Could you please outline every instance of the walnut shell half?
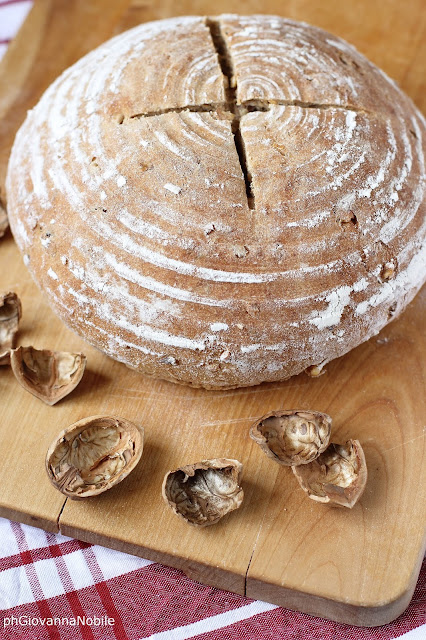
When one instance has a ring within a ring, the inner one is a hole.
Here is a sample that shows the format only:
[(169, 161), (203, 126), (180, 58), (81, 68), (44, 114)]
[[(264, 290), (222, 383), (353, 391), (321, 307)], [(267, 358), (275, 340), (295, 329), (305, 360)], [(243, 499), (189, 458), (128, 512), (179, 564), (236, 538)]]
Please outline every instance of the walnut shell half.
[(324, 453), (311, 463), (303, 466), (293, 467), (293, 471), (301, 487), (313, 500), (352, 508), (364, 491), (367, 479), (367, 468), (363, 450), (358, 440), (349, 440), (343, 445), (331, 443)]
[(21, 302), (16, 293), (11, 292), (0, 294), (0, 365), (6, 365), (10, 364), (10, 350), (14, 347), (14, 342), (22, 312)]
[(332, 419), (329, 415), (315, 411), (291, 410), (283, 410), (268, 413), (258, 420), (250, 429), (250, 436), (261, 448), (268, 457), (285, 466), (301, 465), (309, 463), (327, 448), (330, 436)]
[(53, 405), (73, 391), (82, 378), (86, 364), (86, 356), (81, 353), (57, 352), (46, 350), (38, 350), (31, 346), (21, 347), (11, 351), (10, 357), (12, 369), (16, 378), (22, 387), (49, 405)]
[(193, 464), (187, 465), (166, 474), (163, 482), (162, 493), (165, 500), (175, 513), (192, 525), (203, 527), (217, 523), (223, 516), (239, 507), (243, 501), (244, 493), (239, 484), (243, 465), (237, 460), (222, 458), (217, 459), (206, 460)]
[(50, 480), (55, 487), (65, 495), (73, 499), (79, 499), (100, 494), (123, 480), (134, 469), (141, 457), (143, 449), (144, 429), (127, 420), (113, 416), (98, 415), (82, 419), (61, 432), (49, 447), (46, 457), (46, 469)]

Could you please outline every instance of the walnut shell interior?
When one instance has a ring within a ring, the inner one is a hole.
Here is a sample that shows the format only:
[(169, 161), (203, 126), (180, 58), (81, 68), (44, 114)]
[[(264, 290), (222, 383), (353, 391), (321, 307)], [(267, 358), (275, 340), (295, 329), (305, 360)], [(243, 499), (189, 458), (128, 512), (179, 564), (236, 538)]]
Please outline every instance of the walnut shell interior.
[(50, 480), (57, 489), (70, 498), (78, 499), (100, 494), (123, 480), (135, 467), (141, 457), (143, 449), (144, 429), (127, 420), (113, 416), (94, 416), (82, 419), (61, 432), (49, 447), (46, 458), (46, 468)]
[(293, 467), (293, 471), (302, 488), (312, 499), (320, 502), (334, 504), (352, 508), (364, 491), (367, 479), (367, 470), (364, 452), (358, 440), (348, 440), (344, 445), (331, 443), (326, 450), (315, 460), (309, 464), (297, 467)]
[(218, 459), (204, 460), (194, 464), (181, 467), (166, 474), (163, 484), (163, 497), (172, 510), (192, 525), (202, 527), (215, 524), (226, 514), (236, 509), (241, 505), (244, 495), (243, 489), (239, 485), (243, 465), (237, 460), (222, 458)]
[(0, 366), (9, 366), (10, 364), (10, 358), (11, 350), (6, 350), (1, 352), (0, 353)]
[(258, 420), (250, 429), (250, 437), (259, 445), (266, 455), (284, 466), (303, 465), (309, 463), (327, 448), (330, 436), (332, 419), (329, 415), (315, 411), (283, 410), (268, 413)]
[(31, 346), (21, 347), (11, 351), (11, 366), (16, 378), (22, 387), (49, 405), (53, 405), (73, 391), (82, 378), (86, 364), (86, 356), (81, 353), (57, 352), (46, 350), (38, 350)]
[(12, 292), (0, 294), (0, 365), (8, 365), (10, 362), (10, 351), (13, 347), (16, 334), (18, 330), (19, 323), (22, 313), (22, 309), (20, 300), (16, 293)]

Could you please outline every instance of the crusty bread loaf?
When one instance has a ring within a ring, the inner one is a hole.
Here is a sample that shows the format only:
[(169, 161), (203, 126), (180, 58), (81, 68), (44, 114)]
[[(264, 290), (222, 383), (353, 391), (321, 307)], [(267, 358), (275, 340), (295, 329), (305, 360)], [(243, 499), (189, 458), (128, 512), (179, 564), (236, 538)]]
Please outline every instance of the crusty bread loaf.
[(112, 357), (149, 375), (208, 388), (229, 388), (283, 379), (342, 355), (377, 332), (402, 311), (422, 285), (426, 272), (425, 181), (425, 122), (420, 113), (389, 78), (344, 41), (317, 28), (276, 17), (227, 15), (216, 18), (187, 17), (145, 24), (108, 41), (62, 74), (30, 113), (16, 137), (9, 165), (7, 181), (8, 210), (12, 230), (30, 271), (61, 318), (80, 335)]

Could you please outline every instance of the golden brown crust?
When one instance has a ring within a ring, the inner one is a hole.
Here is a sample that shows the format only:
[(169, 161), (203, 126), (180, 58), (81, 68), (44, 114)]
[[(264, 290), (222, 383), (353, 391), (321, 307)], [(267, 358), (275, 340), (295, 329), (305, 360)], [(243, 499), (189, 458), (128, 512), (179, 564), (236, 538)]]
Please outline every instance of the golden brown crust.
[[(285, 379), (313, 365), (324, 364), (375, 334), (402, 311), (423, 283), (426, 270), (425, 223), (424, 120), (406, 96), (381, 72), (343, 41), (312, 27), (270, 16), (224, 16), (206, 24), (202, 18), (182, 18), (143, 25), (103, 45), (70, 68), (50, 87), (19, 131), (10, 160), (7, 184), (11, 227), (28, 266), (63, 321), (107, 354), (147, 374), (207, 388), (229, 388)], [(225, 91), (233, 72), (238, 85)]]

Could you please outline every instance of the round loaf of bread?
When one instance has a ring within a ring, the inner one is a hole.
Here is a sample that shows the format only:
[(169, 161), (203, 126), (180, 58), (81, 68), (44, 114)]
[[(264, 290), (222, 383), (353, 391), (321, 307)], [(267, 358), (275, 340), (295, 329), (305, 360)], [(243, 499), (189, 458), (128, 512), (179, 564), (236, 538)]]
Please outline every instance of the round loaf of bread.
[(426, 271), (425, 180), (425, 121), (409, 99), (387, 76), (344, 41), (317, 28), (277, 17), (224, 15), (216, 18), (186, 17), (144, 24), (110, 40), (65, 71), (48, 89), (21, 127), (12, 150), (7, 179), (8, 210), (12, 231), (33, 276), (65, 323), (106, 354), (144, 373), (177, 382), (210, 388), (230, 388), (283, 379), (342, 355), (375, 334), (405, 308), (424, 282)]

